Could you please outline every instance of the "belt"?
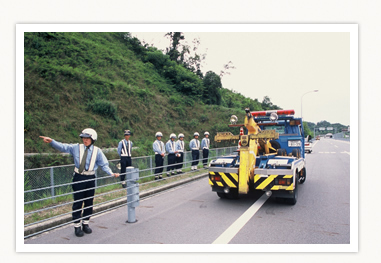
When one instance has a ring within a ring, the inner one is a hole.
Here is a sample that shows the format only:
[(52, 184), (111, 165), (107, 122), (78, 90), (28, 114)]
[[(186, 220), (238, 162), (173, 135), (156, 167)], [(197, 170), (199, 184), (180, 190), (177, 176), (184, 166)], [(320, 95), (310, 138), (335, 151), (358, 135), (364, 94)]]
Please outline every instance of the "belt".
[(81, 175), (85, 175), (87, 176), (91, 175), (95, 175), (95, 171), (84, 171), (81, 173), (79, 173), (79, 169), (75, 167), (74, 170), (74, 172)]

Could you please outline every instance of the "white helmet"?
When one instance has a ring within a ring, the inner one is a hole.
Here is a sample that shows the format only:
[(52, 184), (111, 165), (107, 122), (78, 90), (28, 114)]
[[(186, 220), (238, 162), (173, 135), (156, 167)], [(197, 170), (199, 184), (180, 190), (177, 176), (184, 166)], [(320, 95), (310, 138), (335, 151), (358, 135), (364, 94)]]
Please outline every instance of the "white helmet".
[(155, 137), (162, 137), (164, 135), (160, 132), (157, 132), (155, 135)]
[(170, 133), (170, 137), (171, 139), (174, 138), (176, 139), (176, 137), (177, 139), (176, 134), (172, 133), (171, 135)]
[(199, 134), (200, 133), (196, 132), (195, 131), (194, 136), (199, 136)]
[(184, 134), (180, 133), (178, 136), (178, 138), (184, 138), (185, 137)]
[(204, 134), (205, 135), (209, 135), (209, 132), (205, 131)]
[(90, 138), (94, 141), (98, 140), (97, 139), (97, 134), (95, 130), (90, 128), (87, 128), (82, 131), (82, 132), (79, 136), (82, 138)]

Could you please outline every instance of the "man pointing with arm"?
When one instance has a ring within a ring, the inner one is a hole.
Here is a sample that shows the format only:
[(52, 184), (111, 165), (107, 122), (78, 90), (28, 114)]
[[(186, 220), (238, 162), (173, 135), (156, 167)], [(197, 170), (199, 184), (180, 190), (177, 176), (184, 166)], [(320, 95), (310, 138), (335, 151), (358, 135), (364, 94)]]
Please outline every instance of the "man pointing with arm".
[[(113, 173), (109, 167), (108, 160), (100, 149), (92, 144), (97, 140), (97, 135), (96, 131), (90, 128), (87, 128), (79, 135), (82, 139), (83, 144), (72, 144), (60, 143), (49, 137), (40, 136), (45, 143), (49, 143), (52, 147), (62, 152), (70, 153), (73, 157), (75, 165), (72, 184), (74, 201), (72, 208), (72, 218), (74, 222), (75, 234), (78, 237), (82, 237), (84, 233), (90, 234), (93, 232), (89, 226), (89, 221), (93, 211), (93, 202), (95, 191), (95, 171), (99, 166), (109, 175), (119, 177), (119, 173)], [(83, 202), (84, 204), (83, 214), (81, 217)], [(82, 224), (80, 218), (83, 217)]]

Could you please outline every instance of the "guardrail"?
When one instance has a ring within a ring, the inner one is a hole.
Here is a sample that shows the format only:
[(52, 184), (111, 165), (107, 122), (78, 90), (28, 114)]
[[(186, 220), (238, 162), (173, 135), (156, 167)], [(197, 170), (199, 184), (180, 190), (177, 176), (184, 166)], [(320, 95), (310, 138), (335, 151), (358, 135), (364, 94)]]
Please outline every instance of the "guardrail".
[[(24, 239), (74, 222), (71, 219), (73, 199), (72, 180), (74, 165), (67, 165), (63, 166), (58, 166), (24, 170)], [(191, 151), (184, 152), (183, 173), (166, 177), (160, 180), (154, 180), (154, 156), (136, 157), (132, 159), (132, 165), (135, 169), (128, 169), (126, 173), (126, 178), (127, 188), (122, 188), (120, 179), (108, 175), (101, 170), (97, 169), (95, 179), (90, 179), (95, 181), (95, 191), (93, 209), (93, 216), (123, 206), (128, 206), (128, 222), (134, 222), (134, 212), (133, 208), (137, 206), (139, 199), (136, 195), (139, 195), (139, 190), (153, 189), (161, 187), (165, 184), (199, 174), (203, 170), (191, 171), (190, 169), (192, 158)], [(218, 157), (231, 154), (238, 148), (236, 147), (227, 147), (223, 148), (210, 149), (208, 160)], [(119, 159), (115, 160), (109, 160), (109, 166), (114, 173), (120, 172), (116, 165), (119, 163)], [(166, 175), (167, 158), (165, 158), (163, 175)], [(200, 154), (199, 167), (202, 167), (202, 154)]]

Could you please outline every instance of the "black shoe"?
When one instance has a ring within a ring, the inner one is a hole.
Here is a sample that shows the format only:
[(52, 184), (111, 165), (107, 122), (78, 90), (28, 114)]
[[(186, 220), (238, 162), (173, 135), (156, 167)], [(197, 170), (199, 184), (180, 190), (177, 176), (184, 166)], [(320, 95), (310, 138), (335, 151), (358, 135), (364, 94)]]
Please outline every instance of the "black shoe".
[(84, 236), (84, 232), (82, 231), (81, 227), (75, 227), (75, 234), (77, 237), (81, 237)]
[(92, 232), (92, 231), (88, 224), (83, 224), (82, 226), (83, 232), (87, 234), (91, 234)]
[(126, 184), (122, 184), (122, 187), (125, 188), (128, 186)]

